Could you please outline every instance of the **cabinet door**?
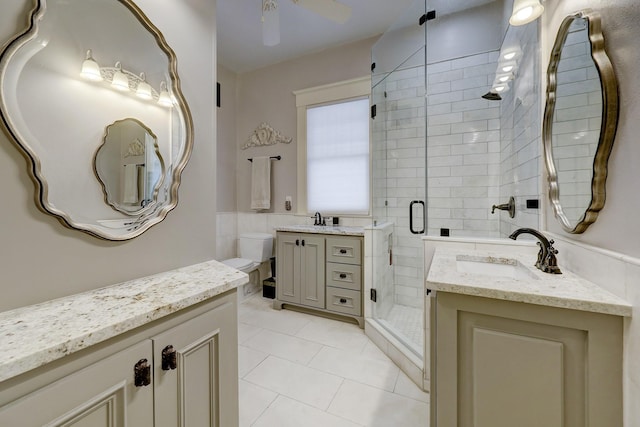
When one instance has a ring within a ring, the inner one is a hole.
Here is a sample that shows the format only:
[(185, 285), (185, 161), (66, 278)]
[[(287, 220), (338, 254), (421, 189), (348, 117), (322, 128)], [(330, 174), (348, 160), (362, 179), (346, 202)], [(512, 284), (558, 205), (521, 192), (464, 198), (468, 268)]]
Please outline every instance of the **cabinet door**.
[(153, 385), (136, 387), (134, 383), (134, 367), (139, 360), (145, 359), (152, 365), (152, 344), (149, 339), (67, 376), (12, 403), (0, 408), (0, 426), (96, 427), (153, 426)]
[(310, 235), (306, 234), (301, 236), (300, 284), (301, 290), (301, 304), (317, 308), (325, 308), (325, 238), (314, 235)]
[(155, 399), (155, 427), (231, 427), (238, 426), (237, 314), (236, 295), (234, 294), (226, 302), (210, 311), (183, 323), (153, 338)]
[(439, 292), (436, 297), (435, 388), (431, 403), (438, 426), (479, 427), (505, 427), (622, 426), (621, 403), (622, 320), (614, 316), (529, 304)]
[(277, 235), (277, 256), (276, 260), (277, 264), (277, 285), (276, 283), (277, 298), (282, 301), (296, 303), (300, 303), (300, 244), (301, 236), (296, 234), (284, 233), (279, 232)]

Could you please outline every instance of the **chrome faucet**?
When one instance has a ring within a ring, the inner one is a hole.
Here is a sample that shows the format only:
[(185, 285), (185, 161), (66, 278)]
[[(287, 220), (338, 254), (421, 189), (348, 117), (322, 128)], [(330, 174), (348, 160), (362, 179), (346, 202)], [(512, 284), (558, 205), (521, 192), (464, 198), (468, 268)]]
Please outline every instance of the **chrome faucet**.
[(555, 255), (559, 252), (553, 247), (554, 240), (549, 241), (543, 234), (536, 230), (531, 228), (520, 228), (513, 232), (509, 237), (515, 241), (520, 234), (530, 234), (536, 237), (540, 241), (536, 243), (540, 246), (540, 248), (535, 266), (543, 272), (554, 274), (563, 274), (557, 265), (557, 260)]

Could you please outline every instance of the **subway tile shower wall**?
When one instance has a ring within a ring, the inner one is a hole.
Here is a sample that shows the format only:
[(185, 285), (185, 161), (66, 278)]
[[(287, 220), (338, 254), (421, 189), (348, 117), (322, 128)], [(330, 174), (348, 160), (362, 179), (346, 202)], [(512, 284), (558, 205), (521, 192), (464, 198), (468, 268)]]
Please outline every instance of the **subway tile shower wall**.
[[(526, 199), (539, 199), (538, 177), (541, 148), (537, 30), (534, 26), (528, 26), (517, 35), (523, 50), (523, 58), (518, 77), (501, 101), (489, 101), (481, 97), (491, 89), (500, 52), (496, 51), (430, 64), (426, 67), (427, 125), (425, 131), (425, 68), (418, 66), (394, 72), (383, 82), (386, 99), (376, 99), (378, 116), (373, 122), (374, 141), (384, 140), (387, 144), (374, 143), (373, 159), (374, 175), (374, 209), (382, 208), (386, 202), (386, 217), (394, 223), (395, 302), (410, 306), (421, 306), (423, 249), (421, 240), (409, 238), (409, 205), (412, 200), (423, 199), (428, 193), (427, 234), (438, 236), (441, 228), (449, 228), (451, 236), (503, 237), (519, 226), (538, 227), (538, 210), (526, 210)], [(518, 214), (513, 220), (505, 213), (491, 214), (491, 205), (506, 202), (512, 194), (516, 199)], [(387, 171), (380, 173), (374, 169)]]

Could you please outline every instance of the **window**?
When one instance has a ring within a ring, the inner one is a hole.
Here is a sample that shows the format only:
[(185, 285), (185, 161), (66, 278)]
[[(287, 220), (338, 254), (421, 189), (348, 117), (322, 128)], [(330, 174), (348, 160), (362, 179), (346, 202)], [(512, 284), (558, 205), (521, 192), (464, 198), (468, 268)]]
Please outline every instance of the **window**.
[(366, 78), (296, 92), (298, 111), (298, 205), (300, 214), (306, 214), (317, 211), (328, 214), (368, 215), (370, 206), (369, 105), (370, 80)]

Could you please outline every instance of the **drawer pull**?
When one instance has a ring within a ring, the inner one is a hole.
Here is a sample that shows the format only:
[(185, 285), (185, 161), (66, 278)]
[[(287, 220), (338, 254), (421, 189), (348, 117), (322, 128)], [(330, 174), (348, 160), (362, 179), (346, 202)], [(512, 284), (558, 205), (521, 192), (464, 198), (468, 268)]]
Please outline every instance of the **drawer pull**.
[(345, 298), (340, 298), (340, 302), (341, 304), (345, 304), (347, 303), (347, 299)]
[(344, 273), (342, 273), (338, 276), (342, 279), (344, 279), (348, 276)]
[(134, 383), (136, 387), (140, 387), (147, 386), (151, 384), (151, 367), (147, 359), (141, 359), (134, 367)]
[(175, 370), (177, 367), (177, 355), (176, 351), (172, 345), (167, 345), (162, 351), (162, 359), (161, 366), (162, 370)]
[(347, 250), (345, 249), (340, 249), (340, 254), (346, 254), (347, 252)]

